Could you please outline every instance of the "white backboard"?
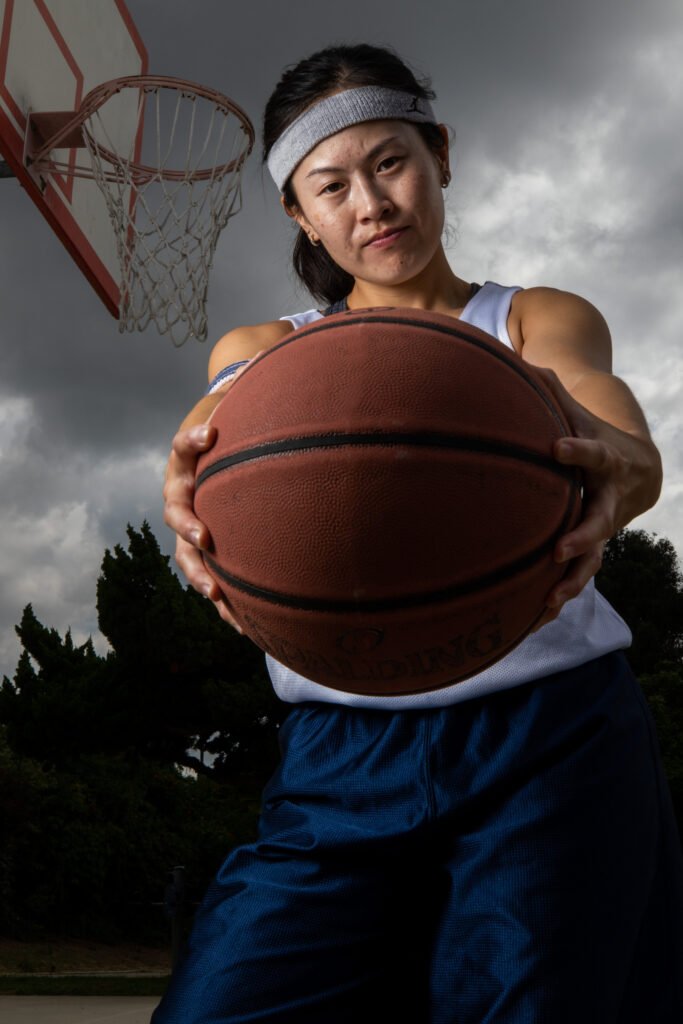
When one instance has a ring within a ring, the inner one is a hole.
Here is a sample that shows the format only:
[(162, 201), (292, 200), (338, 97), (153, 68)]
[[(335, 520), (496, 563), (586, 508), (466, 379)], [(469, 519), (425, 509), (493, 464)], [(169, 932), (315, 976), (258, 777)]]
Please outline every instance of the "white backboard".
[[(44, 190), (37, 186), (24, 165), (24, 142), (28, 113), (75, 110), (92, 87), (116, 77), (148, 73), (147, 52), (123, 0), (0, 0), (0, 157), (4, 159), (114, 316), (118, 316), (119, 299), (118, 270), (115, 235), (110, 223), (105, 201), (94, 181), (62, 174), (50, 175)], [(56, 156), (72, 166), (83, 159), (83, 150), (56, 151)], [(138, 134), (139, 125), (134, 122), (129, 126), (133, 138)], [(2, 181), (2, 188), (12, 187), (12, 182)]]

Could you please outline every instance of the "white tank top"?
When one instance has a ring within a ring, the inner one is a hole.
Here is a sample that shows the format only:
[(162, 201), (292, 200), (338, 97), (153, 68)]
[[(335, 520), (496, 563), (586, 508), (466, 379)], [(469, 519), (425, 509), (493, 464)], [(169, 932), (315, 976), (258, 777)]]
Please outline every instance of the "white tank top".
[[(276, 694), (285, 702), (319, 701), (366, 708), (415, 709), (442, 707), (522, 684), (577, 666), (611, 651), (630, 646), (632, 637), (628, 627), (591, 581), (576, 598), (566, 603), (557, 618), (526, 638), (509, 654), (483, 671), (462, 682), (428, 692), (394, 696), (371, 696), (346, 693), (307, 679), (266, 655), (267, 665)], [(466, 304), (460, 319), (496, 337), (508, 347), (513, 348), (507, 329), (507, 321), (513, 295), (521, 289), (486, 282)], [(323, 318), (318, 309), (281, 318), (290, 321), (296, 328)]]

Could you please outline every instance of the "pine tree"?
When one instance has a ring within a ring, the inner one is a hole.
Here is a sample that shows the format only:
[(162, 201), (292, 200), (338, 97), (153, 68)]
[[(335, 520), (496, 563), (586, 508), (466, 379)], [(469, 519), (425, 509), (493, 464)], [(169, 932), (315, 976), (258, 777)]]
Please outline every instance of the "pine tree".
[(8, 741), (14, 750), (28, 757), (33, 757), (46, 764), (65, 764), (83, 752), (106, 749), (110, 743), (105, 660), (97, 656), (90, 640), (80, 646), (74, 646), (70, 630), (62, 640), (58, 631), (42, 626), (29, 604), (25, 609), (17, 632), (23, 647), (13, 681), (5, 677), (0, 688), (0, 719), (7, 728)]
[(114, 680), (120, 715), (126, 717), (121, 727), (136, 750), (156, 759), (181, 763), (202, 772), (230, 775), (243, 770), (267, 777), (277, 758), (277, 728), (284, 710), (270, 688), (261, 651), (222, 621), (209, 601), (179, 582), (146, 522), (139, 532), (128, 526), (128, 552), (120, 546), (105, 554), (97, 590), (97, 604), (100, 628), (114, 649)]

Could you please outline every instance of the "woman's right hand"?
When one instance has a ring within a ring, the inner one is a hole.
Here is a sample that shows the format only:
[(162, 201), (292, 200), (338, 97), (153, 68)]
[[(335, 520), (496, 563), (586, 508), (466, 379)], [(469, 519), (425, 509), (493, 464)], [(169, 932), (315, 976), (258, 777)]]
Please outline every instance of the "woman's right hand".
[(201, 398), (187, 416), (173, 439), (172, 449), (167, 466), (164, 490), (164, 521), (176, 534), (175, 561), (193, 587), (212, 601), (222, 619), (241, 632), (219, 587), (204, 565), (201, 551), (210, 549), (211, 539), (208, 529), (194, 514), (195, 475), (198, 458), (215, 443), (217, 431), (210, 423), (211, 414), (249, 363), (291, 331), (289, 322), (275, 321), (269, 323), (233, 329), (216, 343), (209, 360), (209, 381), (223, 369), (235, 363), (243, 364), (225, 384)]
[(206, 422), (189, 427), (181, 428), (173, 439), (172, 449), (167, 466), (164, 490), (164, 521), (176, 534), (175, 560), (192, 586), (213, 602), (221, 618), (242, 633), (241, 629), (232, 616), (219, 587), (205, 567), (201, 552), (210, 547), (210, 536), (207, 527), (195, 517), (193, 504), (195, 487), (195, 476), (198, 457), (215, 443), (216, 429)]

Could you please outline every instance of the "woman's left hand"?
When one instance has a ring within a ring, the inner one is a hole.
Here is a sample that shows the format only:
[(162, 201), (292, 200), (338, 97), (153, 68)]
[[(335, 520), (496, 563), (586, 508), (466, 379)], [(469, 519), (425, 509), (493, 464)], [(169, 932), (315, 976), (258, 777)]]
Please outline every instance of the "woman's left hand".
[(605, 544), (616, 532), (656, 503), (661, 487), (661, 458), (650, 436), (645, 416), (626, 383), (612, 374), (611, 338), (607, 324), (597, 309), (581, 297), (551, 288), (533, 288), (515, 293), (507, 323), (513, 345), (524, 360), (535, 367), (564, 413), (574, 435), (556, 441), (554, 453), (559, 462), (580, 468), (583, 478), (583, 506), (581, 520), (574, 529), (558, 539), (554, 553), (557, 563), (567, 563), (567, 572), (547, 597), (548, 611), (536, 628), (557, 617), (564, 603), (577, 596), (601, 566)]
[[(560, 463), (580, 468), (583, 480), (583, 506), (581, 520), (574, 529), (560, 538), (555, 549), (555, 560), (560, 563), (570, 563), (565, 575), (548, 596), (548, 610), (536, 628), (557, 617), (564, 603), (577, 595), (601, 567), (604, 548), (608, 539), (656, 501), (661, 484), (661, 462), (658, 451), (648, 436), (623, 431), (595, 415), (573, 398), (562, 384), (554, 371), (536, 367), (564, 412), (575, 435), (557, 440), (553, 452)], [(616, 377), (610, 379), (610, 387), (625, 386)]]

